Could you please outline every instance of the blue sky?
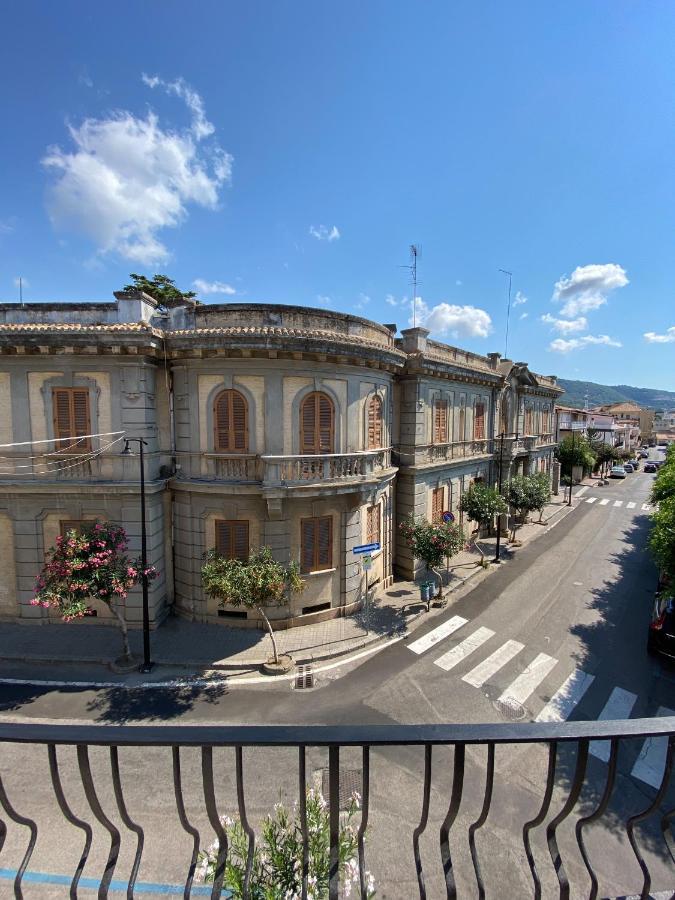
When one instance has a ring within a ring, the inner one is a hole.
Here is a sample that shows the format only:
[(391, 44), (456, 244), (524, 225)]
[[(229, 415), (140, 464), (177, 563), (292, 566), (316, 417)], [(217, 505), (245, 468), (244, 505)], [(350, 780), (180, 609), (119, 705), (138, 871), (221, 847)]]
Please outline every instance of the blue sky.
[(675, 210), (675, 6), (669, 3), (377, 2), (118, 2), (113, 5), (30, 1), (5, 7), (0, 59), (0, 112), (5, 125), (0, 156), (0, 299), (17, 299), (16, 278), (23, 276), (26, 300), (109, 300), (133, 272), (168, 274), (207, 302), (270, 302), (322, 306), (408, 327), (412, 293), (406, 268), (409, 244), (420, 243), (418, 318), (441, 340), (483, 353), (504, 350), (507, 279), (498, 269), (514, 272), (508, 355), (546, 374), (675, 390), (675, 308), (672, 264)]

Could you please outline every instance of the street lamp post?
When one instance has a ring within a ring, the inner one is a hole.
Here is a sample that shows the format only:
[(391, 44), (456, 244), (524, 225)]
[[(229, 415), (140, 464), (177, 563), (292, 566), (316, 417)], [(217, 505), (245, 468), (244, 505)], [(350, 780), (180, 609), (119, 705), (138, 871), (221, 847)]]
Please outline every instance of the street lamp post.
[[(502, 474), (503, 452), (505, 433), (501, 431), (500, 438), (499, 467), (498, 470), (498, 491), (501, 497), (502, 487)], [(500, 563), (501, 529), (501, 513), (499, 513), (497, 521), (497, 530), (496, 553), (493, 562), (496, 563)], [(519, 432), (512, 433), (517, 441)]]
[(141, 438), (125, 438), (125, 448), (120, 455), (125, 456), (133, 456), (134, 454), (129, 445), (132, 441), (139, 444), (140, 479), (141, 519), (141, 570), (143, 626), (143, 661), (139, 668), (140, 673), (150, 673), (154, 665), (150, 658), (150, 635), (147, 560), (147, 543), (144, 464), (144, 446), (147, 446), (147, 442)]

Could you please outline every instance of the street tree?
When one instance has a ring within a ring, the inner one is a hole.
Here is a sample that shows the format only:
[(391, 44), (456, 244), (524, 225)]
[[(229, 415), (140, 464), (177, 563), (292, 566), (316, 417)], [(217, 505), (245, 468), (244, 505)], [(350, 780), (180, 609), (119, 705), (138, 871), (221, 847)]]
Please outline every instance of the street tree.
[(673, 590), (675, 586), (675, 496), (671, 495), (660, 502), (658, 509), (652, 513), (653, 528), (649, 540), (650, 549), (659, 569), (661, 580)]
[[(46, 560), (37, 579), (35, 596), (31, 601), (32, 605), (56, 609), (66, 622), (93, 614), (92, 599), (103, 601), (118, 622), (122, 638), (123, 653), (120, 663), (128, 663), (131, 658), (125, 614), (125, 605), (129, 591), (141, 581), (143, 573), (140, 560), (130, 560), (126, 553), (127, 537), (123, 528), (110, 523), (95, 522), (77, 531), (69, 530), (66, 535), (57, 537), (55, 546), (48, 551)], [(150, 580), (158, 575), (155, 567), (147, 567), (146, 573)]]
[(193, 300), (196, 296), (195, 292), (190, 291), (184, 292), (177, 288), (174, 281), (165, 275), (157, 274), (151, 279), (144, 275), (130, 273), (132, 283), (125, 285), (123, 291), (142, 291), (150, 296), (164, 309), (188, 300)]
[(609, 468), (620, 458), (616, 449), (609, 444), (605, 443), (601, 443), (598, 447), (594, 447), (594, 451), (596, 458), (596, 465), (600, 466), (601, 472), (606, 473)]
[(548, 473), (542, 472), (538, 472), (531, 475), (527, 476), (527, 489), (529, 496), (529, 510), (539, 512), (539, 518), (538, 522), (542, 523), (543, 510), (550, 501), (551, 495), (551, 488), (550, 479)]
[(519, 525), (523, 524), (528, 513), (538, 508), (534, 503), (538, 501), (532, 480), (532, 476), (518, 475), (512, 477), (507, 488), (506, 497), (507, 502), (514, 510), (516, 514), (512, 517), (511, 530), (512, 528), (511, 541), (515, 541), (516, 531)]
[(480, 482), (474, 482), (462, 496), (460, 502), (459, 507), (470, 519), (476, 523), (476, 527), (472, 533), (473, 543), (481, 556), (480, 565), (484, 563), (485, 555), (478, 541), (481, 530), (492, 525), (496, 516), (508, 513), (508, 507), (506, 502), (497, 489)]
[(272, 643), (274, 664), (279, 665), (279, 658), (275, 636), (271, 623), (264, 608), (274, 606), (279, 607), (289, 604), (290, 594), (301, 592), (306, 584), (299, 574), (299, 565), (295, 562), (284, 565), (275, 560), (269, 547), (263, 547), (251, 553), (247, 560), (225, 558), (214, 548), (208, 551), (201, 572), (203, 586), (207, 595), (218, 600), (221, 606), (229, 604), (235, 607), (256, 610), (264, 621)]
[(399, 528), (407, 546), (415, 559), (420, 559), (425, 563), (427, 572), (432, 571), (439, 580), (439, 600), (443, 600), (443, 585), (442, 578), (439, 568), (444, 560), (455, 555), (464, 547), (465, 541), (464, 535), (460, 526), (449, 522), (431, 523), (425, 519), (417, 520), (412, 516), (400, 524)]
[(591, 471), (595, 464), (596, 458), (589, 443), (581, 434), (577, 435), (575, 434), (564, 438), (558, 445), (555, 452), (556, 457), (560, 462), (564, 474), (571, 476), (574, 467), (579, 466), (585, 471)]
[(652, 504), (656, 504), (675, 496), (675, 452), (669, 452), (666, 457), (666, 462), (660, 467), (652, 485), (650, 499)]

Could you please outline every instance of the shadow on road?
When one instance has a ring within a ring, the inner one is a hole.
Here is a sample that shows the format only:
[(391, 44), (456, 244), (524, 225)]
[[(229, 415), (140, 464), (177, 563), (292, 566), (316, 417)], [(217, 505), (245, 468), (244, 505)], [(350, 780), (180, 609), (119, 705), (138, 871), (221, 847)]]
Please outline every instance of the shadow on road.
[(169, 688), (109, 688), (99, 692), (96, 697), (87, 704), (87, 712), (95, 714), (94, 722), (122, 725), (140, 721), (153, 722), (164, 722), (181, 716), (193, 709), (198, 702), (212, 704), (217, 702), (228, 693), (228, 686), (224, 683), (213, 685), (179, 685)]

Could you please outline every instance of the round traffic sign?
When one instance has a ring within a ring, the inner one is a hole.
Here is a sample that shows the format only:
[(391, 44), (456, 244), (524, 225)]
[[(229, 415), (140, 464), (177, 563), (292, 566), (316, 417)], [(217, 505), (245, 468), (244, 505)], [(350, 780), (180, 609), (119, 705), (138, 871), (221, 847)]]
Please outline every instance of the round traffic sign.
[(450, 522), (451, 523), (455, 521), (455, 517), (453, 513), (449, 511), (445, 511), (442, 515), (442, 520), (446, 523)]

